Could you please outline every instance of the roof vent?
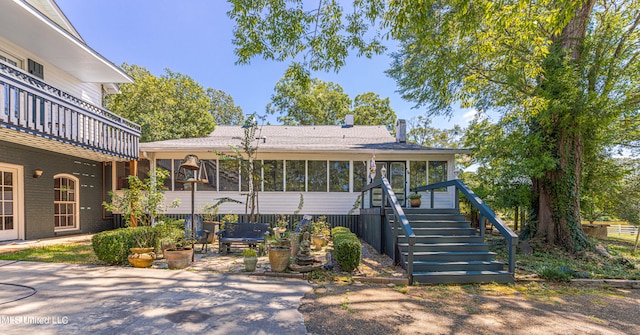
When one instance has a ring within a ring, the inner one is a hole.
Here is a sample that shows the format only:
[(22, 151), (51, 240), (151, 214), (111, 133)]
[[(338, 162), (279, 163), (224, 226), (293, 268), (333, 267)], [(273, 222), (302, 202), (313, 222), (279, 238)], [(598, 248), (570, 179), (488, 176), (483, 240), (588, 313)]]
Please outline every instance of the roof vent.
[(354, 126), (354, 115), (352, 114), (347, 114), (345, 117), (345, 128), (350, 128)]

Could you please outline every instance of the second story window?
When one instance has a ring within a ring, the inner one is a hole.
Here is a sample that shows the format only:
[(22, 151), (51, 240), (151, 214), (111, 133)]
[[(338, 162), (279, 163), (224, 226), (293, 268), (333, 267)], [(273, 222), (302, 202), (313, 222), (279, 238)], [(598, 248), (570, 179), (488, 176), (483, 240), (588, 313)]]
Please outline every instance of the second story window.
[(2, 50), (0, 50), (0, 62), (3, 62), (12, 66), (22, 69), (23, 67), (23, 61), (20, 59), (10, 54), (5, 52)]

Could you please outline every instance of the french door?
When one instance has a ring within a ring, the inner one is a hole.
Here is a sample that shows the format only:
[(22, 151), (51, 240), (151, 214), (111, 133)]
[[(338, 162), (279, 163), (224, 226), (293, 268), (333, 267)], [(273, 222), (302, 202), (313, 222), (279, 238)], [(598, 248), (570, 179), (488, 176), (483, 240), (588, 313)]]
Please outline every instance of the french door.
[[(375, 180), (380, 179), (381, 174), (384, 166), (385, 176), (388, 180), (392, 189), (397, 197), (399, 204), (403, 207), (405, 207), (405, 195), (406, 191), (405, 188), (406, 174), (405, 170), (406, 164), (405, 162), (395, 162), (381, 161), (376, 163), (376, 175)], [(381, 206), (381, 189), (373, 189), (373, 193), (372, 206)]]
[(21, 219), (20, 214), (20, 203), (22, 187), (22, 169), (16, 166), (0, 163), (0, 240), (12, 240), (20, 238)]

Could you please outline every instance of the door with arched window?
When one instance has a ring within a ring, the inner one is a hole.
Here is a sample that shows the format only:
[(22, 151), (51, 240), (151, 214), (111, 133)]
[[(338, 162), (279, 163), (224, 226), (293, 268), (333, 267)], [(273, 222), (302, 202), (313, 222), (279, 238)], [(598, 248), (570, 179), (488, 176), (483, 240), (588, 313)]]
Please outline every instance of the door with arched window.
[(54, 176), (54, 231), (71, 230), (75, 230), (79, 229), (79, 186), (78, 179), (71, 175), (62, 174)]

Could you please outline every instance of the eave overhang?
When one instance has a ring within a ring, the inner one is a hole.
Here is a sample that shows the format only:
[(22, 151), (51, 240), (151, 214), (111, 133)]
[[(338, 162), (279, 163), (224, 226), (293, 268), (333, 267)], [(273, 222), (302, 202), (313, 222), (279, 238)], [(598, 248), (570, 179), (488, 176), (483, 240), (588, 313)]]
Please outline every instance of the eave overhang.
[(83, 41), (69, 33), (23, 0), (11, 0), (3, 2), (0, 14), (0, 29), (3, 37), (31, 53), (35, 56), (57, 67), (84, 82), (101, 83), (130, 83), (134, 82), (124, 71), (88, 46)]

